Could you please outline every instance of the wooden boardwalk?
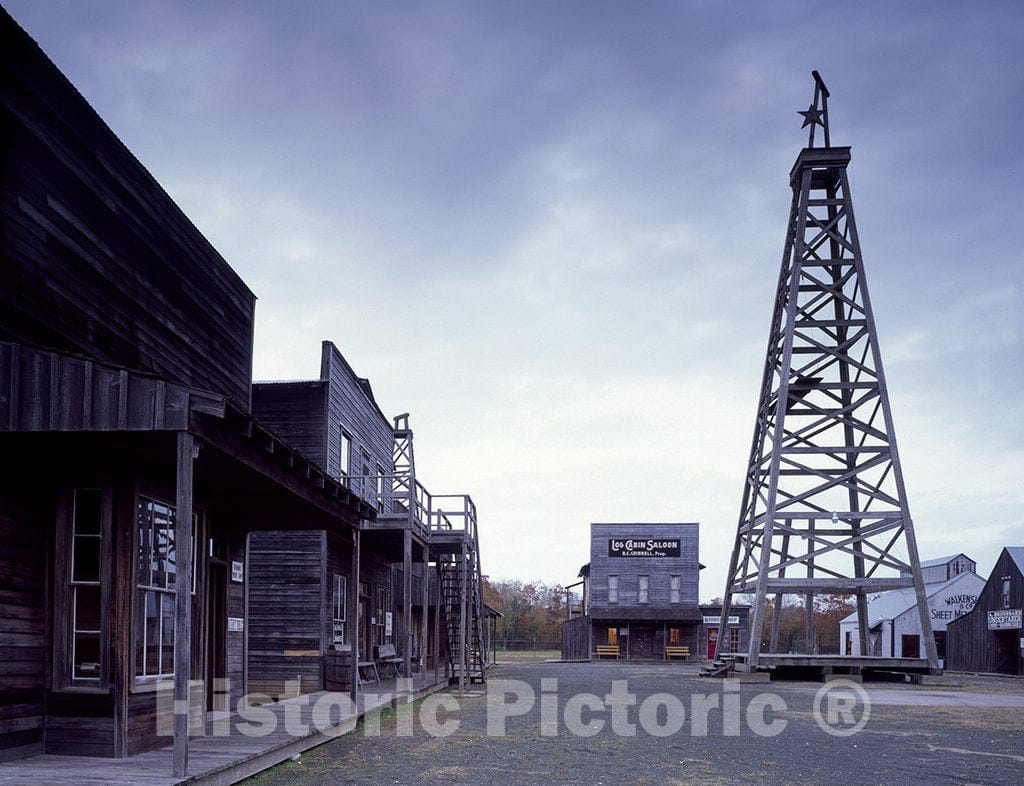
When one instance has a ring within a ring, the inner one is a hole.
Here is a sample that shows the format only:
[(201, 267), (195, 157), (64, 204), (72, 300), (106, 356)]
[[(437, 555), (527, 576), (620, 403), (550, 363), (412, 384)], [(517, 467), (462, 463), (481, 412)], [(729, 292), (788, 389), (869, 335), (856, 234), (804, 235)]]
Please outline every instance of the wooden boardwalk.
[(138, 784), (142, 786), (172, 786), (176, 784), (232, 784), (354, 729), (359, 718), (401, 701), (411, 701), (446, 687), (448, 679), (434, 683), (431, 675), (414, 678), (412, 689), (400, 689), (395, 679), (363, 685), (358, 712), (342, 714), (341, 707), (347, 706), (347, 694), (315, 693), (266, 705), (244, 717), (232, 712), (229, 718), (222, 714), (207, 721), (205, 735), (191, 737), (189, 747), (189, 774), (182, 779), (172, 776), (172, 747), (170, 737), (166, 747), (123, 759), (51, 755), (43, 755), (0, 764), (0, 785), (84, 786), (94, 784)]

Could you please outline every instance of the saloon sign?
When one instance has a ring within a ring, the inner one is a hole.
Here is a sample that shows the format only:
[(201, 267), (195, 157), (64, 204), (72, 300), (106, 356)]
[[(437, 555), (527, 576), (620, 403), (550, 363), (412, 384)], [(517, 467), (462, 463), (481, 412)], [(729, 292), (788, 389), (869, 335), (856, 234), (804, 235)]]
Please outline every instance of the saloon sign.
[(610, 539), (608, 547), (608, 557), (680, 557), (680, 539)]

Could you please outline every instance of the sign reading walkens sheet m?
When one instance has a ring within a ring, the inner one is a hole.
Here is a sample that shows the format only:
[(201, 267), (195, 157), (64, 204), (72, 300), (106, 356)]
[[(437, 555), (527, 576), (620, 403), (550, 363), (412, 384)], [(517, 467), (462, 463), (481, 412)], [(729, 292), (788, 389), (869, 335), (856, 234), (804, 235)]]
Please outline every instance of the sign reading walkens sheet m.
[(610, 539), (608, 543), (608, 557), (680, 557), (680, 539)]

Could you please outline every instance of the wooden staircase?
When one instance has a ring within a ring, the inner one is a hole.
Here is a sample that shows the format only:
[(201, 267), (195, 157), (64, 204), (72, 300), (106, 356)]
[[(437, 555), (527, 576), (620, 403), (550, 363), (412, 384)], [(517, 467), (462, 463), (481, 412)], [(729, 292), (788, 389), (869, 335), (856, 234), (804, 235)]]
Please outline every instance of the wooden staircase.
[(724, 654), (711, 661), (705, 662), (700, 671), (700, 676), (707, 677), (727, 677), (734, 669), (736, 665), (734, 654)]
[(453, 681), (457, 681), (461, 687), (467, 683), (484, 683), (486, 679), (483, 647), (481, 577), (475, 544), (471, 548), (467, 538), (467, 544), (461, 553), (450, 554), (439, 557), (441, 570), (441, 588), (451, 660)]

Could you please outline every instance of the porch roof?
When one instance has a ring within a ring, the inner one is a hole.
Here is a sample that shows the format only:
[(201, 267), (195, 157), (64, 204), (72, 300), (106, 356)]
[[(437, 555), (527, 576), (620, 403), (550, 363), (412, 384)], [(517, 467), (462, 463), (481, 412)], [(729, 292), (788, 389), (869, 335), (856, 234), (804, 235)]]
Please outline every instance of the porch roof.
[(147, 373), (112, 366), (74, 355), (7, 342), (0, 342), (0, 432), (101, 433), (189, 431), (230, 459), (330, 514), (346, 521), (377, 518), (375, 508), (332, 477), (313, 462), (223, 396), (170, 381)]

